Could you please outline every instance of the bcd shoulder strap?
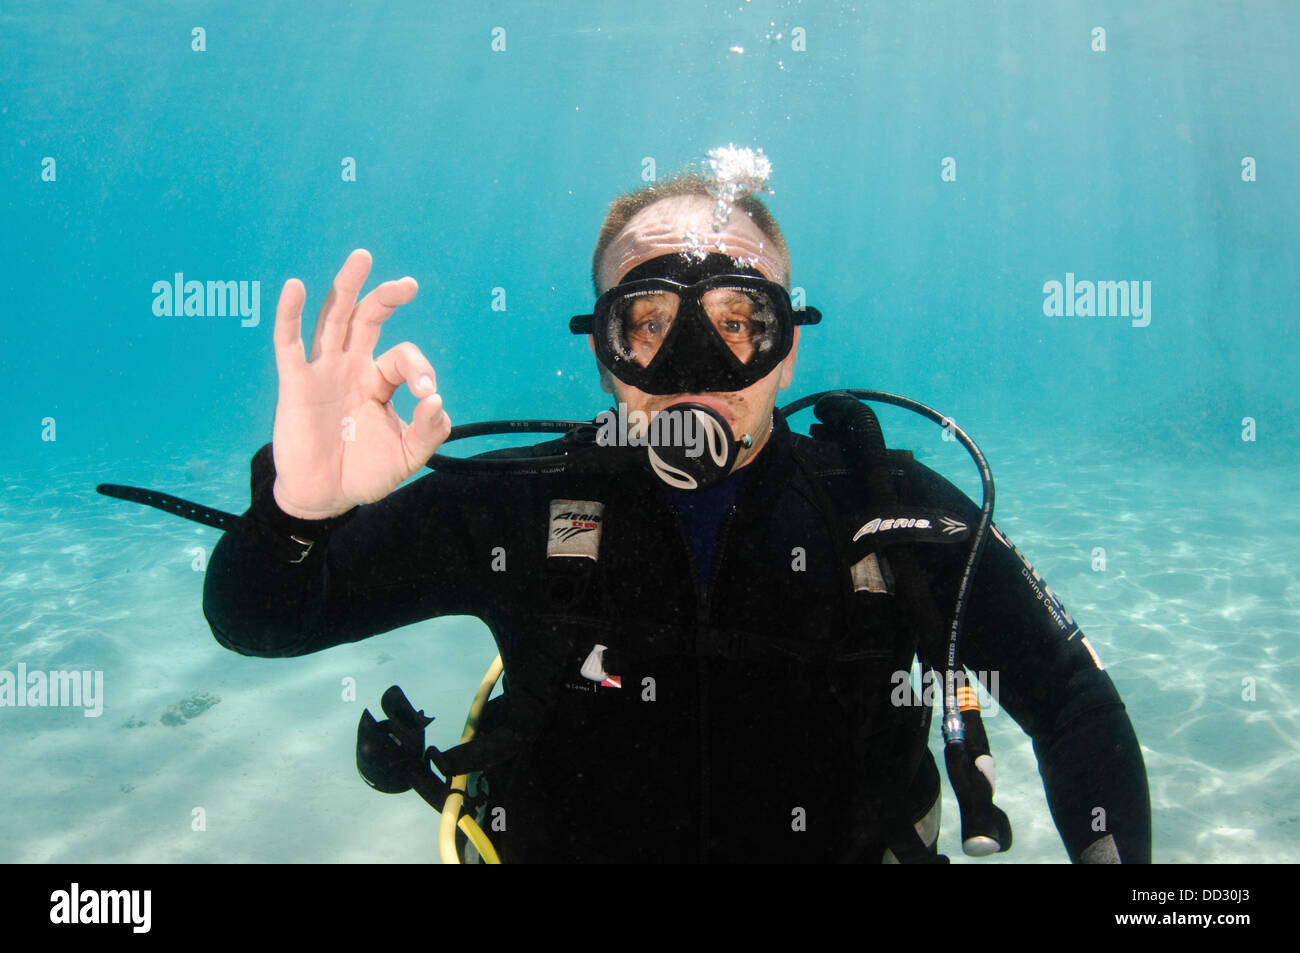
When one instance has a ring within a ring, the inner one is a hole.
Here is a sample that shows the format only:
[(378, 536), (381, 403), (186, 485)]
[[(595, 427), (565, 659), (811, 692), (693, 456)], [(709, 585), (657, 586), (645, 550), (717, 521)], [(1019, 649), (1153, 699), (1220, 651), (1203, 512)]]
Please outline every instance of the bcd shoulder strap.
[[(819, 400), (814, 411), (820, 422), (810, 429), (814, 439), (832, 442), (847, 467), (834, 467), (834, 457), (812, 452), (822, 457), (822, 476), (849, 474), (855, 480), (864, 480), (867, 497), (876, 513), (854, 532), (815, 476), (809, 479), (822, 499), (828, 522), (842, 564), (856, 570), (869, 560), (881, 579), (888, 570), (914, 633), (899, 633), (900, 638), (914, 637), (915, 651), (924, 666), (932, 668), (943, 659), (946, 629), (927, 576), (921, 570), (913, 544), (920, 541), (949, 542), (963, 529), (945, 524), (946, 514), (910, 509), (906, 512), (899, 506), (895, 481), (903, 474), (902, 466), (912, 458), (906, 451), (887, 451), (876, 416), (866, 404), (848, 395), (832, 395)], [(931, 708), (922, 704), (913, 737), (900, 739), (894, 755), (898, 784), (864, 790), (862, 804), (868, 821), (885, 835), (886, 843), (902, 863), (933, 863), (937, 858), (920, 839), (904, 806), (904, 796), (927, 750)], [(875, 591), (865, 568), (846, 583), (854, 591)], [(860, 561), (849, 545), (865, 538), (872, 546), (870, 555)], [(887, 568), (881, 569), (878, 548), (888, 547)], [(862, 831), (861, 840), (870, 841), (869, 832)]]

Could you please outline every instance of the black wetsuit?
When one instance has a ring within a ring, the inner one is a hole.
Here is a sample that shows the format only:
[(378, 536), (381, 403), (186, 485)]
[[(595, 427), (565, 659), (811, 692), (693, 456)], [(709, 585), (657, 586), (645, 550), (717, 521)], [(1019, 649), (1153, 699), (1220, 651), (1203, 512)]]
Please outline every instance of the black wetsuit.
[[(897, 635), (911, 624), (889, 572), (889, 532), (877, 533), (883, 570), (874, 586), (855, 592), (843, 560), (854, 530), (882, 509), (860, 495), (861, 477), (839, 464), (826, 443), (792, 434), (778, 414), (769, 443), (751, 463), (722, 522), (709, 575), (694, 568), (697, 549), (664, 488), (650, 473), (430, 474), (325, 525), (292, 519), (275, 507), (269, 445), (254, 457), (250, 517), (279, 532), (317, 540), (306, 559), (291, 564), (255, 533), (227, 532), (208, 561), (203, 608), (218, 642), (238, 652), (258, 656), (300, 656), (440, 615), (473, 614), (490, 626), (505, 663), (506, 692), (535, 723), (518, 726), (525, 741), (508, 768), (492, 776), (507, 811), (502, 853), (508, 861), (879, 861), (889, 840), (866, 803), (908, 765), (907, 820), (920, 819), (937, 794), (937, 774), (928, 753), (908, 760), (917, 711), (881, 703), (915, 646)], [(997, 672), (998, 702), (1033, 739), (1052, 813), (1071, 859), (1115, 853), (1126, 863), (1150, 860), (1149, 799), (1140, 750), (1123, 705), (1060, 603), (999, 534), (990, 539), (972, 585), (961, 659), (972, 672)], [(904, 454), (892, 454), (899, 505), (941, 508), (975, 525), (979, 509), (949, 483)], [(918, 543), (912, 547), (943, 615), (948, 616), (969, 544)], [(598, 528), (598, 560), (547, 559), (558, 515), (575, 529)], [(604, 684), (580, 673), (596, 645), (606, 645)], [(558, 598), (556, 562), (583, 572)]]

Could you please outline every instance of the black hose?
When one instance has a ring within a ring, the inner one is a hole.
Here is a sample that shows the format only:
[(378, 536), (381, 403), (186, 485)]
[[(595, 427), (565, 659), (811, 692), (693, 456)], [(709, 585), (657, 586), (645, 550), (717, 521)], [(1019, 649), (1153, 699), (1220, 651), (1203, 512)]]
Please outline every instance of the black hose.
[[(968, 451), (978, 467), (983, 487), (981, 514), (959, 587), (948, 637), (948, 646), (945, 659), (943, 732), (945, 741), (959, 743), (964, 740), (965, 731), (956, 698), (955, 683), (960, 666), (960, 635), (975, 567), (986, 543), (989, 534), (994, 501), (994, 484), (987, 462), (977, 446), (954, 422), (925, 405), (906, 397), (877, 391), (849, 389), (817, 393), (800, 399), (782, 408), (781, 413), (787, 417), (830, 396), (847, 395), (858, 399), (887, 403), (907, 409), (930, 419), (951, 433)], [(883, 451), (883, 441), (878, 424), (872, 415), (872, 424), (864, 426), (861, 435), (875, 450)], [(861, 419), (847, 402), (827, 412), (840, 416), (831, 418), (837, 423), (853, 425)]]

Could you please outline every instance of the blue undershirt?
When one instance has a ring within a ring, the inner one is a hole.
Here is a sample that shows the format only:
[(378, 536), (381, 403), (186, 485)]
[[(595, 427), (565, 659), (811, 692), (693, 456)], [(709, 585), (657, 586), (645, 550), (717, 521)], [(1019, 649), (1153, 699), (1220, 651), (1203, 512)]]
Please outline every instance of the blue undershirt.
[(740, 468), (714, 486), (704, 490), (684, 491), (669, 489), (666, 494), (680, 517), (691, 545), (696, 570), (700, 580), (707, 583), (712, 579), (719, 541), (719, 533), (727, 512), (734, 502), (748, 468)]

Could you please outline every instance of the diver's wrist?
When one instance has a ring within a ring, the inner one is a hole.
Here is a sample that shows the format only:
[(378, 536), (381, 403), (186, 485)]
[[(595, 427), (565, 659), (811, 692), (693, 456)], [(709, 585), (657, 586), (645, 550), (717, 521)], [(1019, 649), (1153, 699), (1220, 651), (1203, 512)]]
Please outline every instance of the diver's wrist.
[(355, 506), (346, 507), (342, 509), (314, 512), (300, 508), (283, 500), (278, 474), (272, 484), (272, 500), (278, 510), (288, 518), (307, 523), (321, 523), (337, 519), (352, 510)]
[(271, 444), (267, 444), (257, 452), (253, 460), (251, 485), (252, 495), (248, 516), (274, 537), (276, 550), (289, 562), (302, 562), (331, 532), (351, 519), (357, 508), (353, 507), (341, 513), (314, 519), (298, 516), (283, 509), (276, 498), (275, 488), (276, 479)]

